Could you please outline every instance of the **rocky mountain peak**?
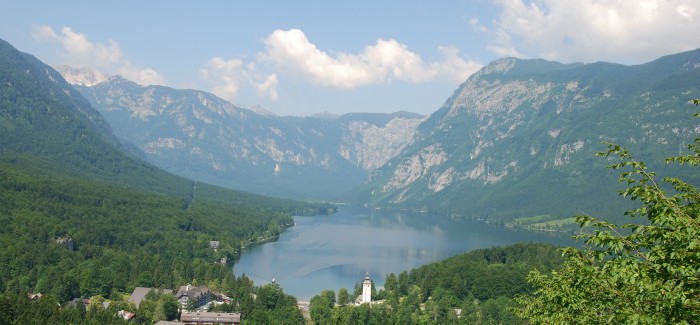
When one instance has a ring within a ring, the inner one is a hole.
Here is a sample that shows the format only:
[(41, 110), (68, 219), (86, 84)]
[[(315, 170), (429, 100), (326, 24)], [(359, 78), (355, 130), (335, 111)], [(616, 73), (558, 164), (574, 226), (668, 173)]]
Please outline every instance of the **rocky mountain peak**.
[(69, 83), (74, 85), (91, 86), (98, 84), (107, 80), (109, 76), (107, 76), (95, 69), (87, 67), (82, 67), (78, 68), (67, 65), (57, 65), (52, 67), (62, 75), (65, 80)]
[(495, 61), (470, 77), (455, 91), (442, 108), (433, 114), (418, 128), (419, 132), (402, 152), (372, 174), (368, 195), (375, 204), (423, 209), (430, 208), (446, 209), (458, 213), (477, 213), (499, 219), (550, 213), (577, 214), (571, 207), (571, 201), (597, 212), (605, 202), (594, 203), (599, 190), (615, 188), (614, 181), (601, 184), (605, 163), (595, 159), (595, 153), (603, 149), (600, 141), (616, 141), (640, 150), (646, 157), (663, 157), (678, 153), (681, 144), (690, 142), (700, 132), (689, 118), (694, 110), (688, 100), (700, 97), (700, 69), (686, 69), (700, 57), (700, 50), (674, 55), (642, 65), (632, 66), (601, 62), (565, 64), (543, 60), (524, 60), (507, 58)]
[(512, 69), (520, 60), (520, 59), (512, 57), (508, 57), (493, 61), (487, 65), (483, 67), (473, 75), (474, 78), (485, 75), (491, 74), (495, 74), (504, 73)]

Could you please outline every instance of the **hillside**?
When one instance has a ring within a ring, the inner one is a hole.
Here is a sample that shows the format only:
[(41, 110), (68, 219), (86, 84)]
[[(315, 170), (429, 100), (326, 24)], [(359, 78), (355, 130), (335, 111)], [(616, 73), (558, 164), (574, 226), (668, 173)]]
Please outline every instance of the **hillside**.
[(377, 293), (373, 287), (372, 301), (383, 301), (370, 307), (366, 304), (355, 306), (348, 304), (348, 297), (356, 297), (361, 291), (361, 284), (357, 282), (354, 292), (343, 288), (339, 290), (337, 302), (333, 291), (325, 290), (311, 299), (310, 312), (312, 319), (319, 324), (375, 323), (380, 324), (528, 324), (527, 320), (521, 319), (514, 315), (510, 308), (515, 306), (514, 297), (529, 294), (532, 289), (525, 278), (532, 269), (547, 273), (560, 267), (562, 263), (561, 253), (555, 246), (535, 243), (522, 243), (509, 246), (475, 250), (398, 274), (388, 273), (383, 287)]
[[(455, 91), (442, 107), (419, 126), (415, 139), (402, 153), (374, 172), (364, 192), (363, 200), (368, 204), (438, 211), (449, 214), (503, 221), (536, 216), (563, 218), (582, 213), (596, 215), (620, 215), (627, 203), (622, 200), (610, 200), (620, 188), (615, 173), (604, 168), (610, 163), (594, 155), (605, 148), (602, 141), (613, 141), (630, 148), (641, 159), (648, 162), (663, 174), (671, 171), (663, 162), (663, 158), (679, 152), (698, 134), (697, 125), (689, 118), (695, 111), (690, 99), (700, 97), (700, 50), (668, 56), (642, 65), (629, 66), (600, 62), (589, 64), (564, 64), (542, 60), (523, 60), (508, 58), (495, 61), (473, 75)], [(698, 175), (688, 175), (692, 182), (699, 180)]]
[[(221, 186), (270, 195), (300, 199), (329, 200), (347, 200), (354, 189), (366, 181), (368, 172), (383, 164), (399, 152), (411, 139), (422, 116), (408, 113), (380, 114), (349, 114), (338, 117), (317, 116), (305, 117), (283, 117), (268, 113), (260, 113), (236, 106), (207, 92), (158, 86), (141, 86), (119, 77), (112, 78), (92, 86), (74, 85), (103, 115), (121, 140), (138, 148), (146, 159), (155, 165), (174, 173)], [(69, 70), (62, 70), (67, 77), (72, 77)]]
[[(164, 172), (125, 153), (98, 112), (54, 70), (30, 55), (18, 51), (5, 41), (0, 41), (0, 218), (3, 224), (0, 234), (0, 301), (4, 306), (21, 302), (7, 297), (24, 296), (29, 292), (40, 292), (51, 301), (63, 302), (74, 298), (98, 296), (119, 301), (122, 295), (137, 286), (174, 288), (195, 281), (234, 295), (234, 288), (240, 280), (248, 287), (239, 289), (241, 295), (249, 297), (253, 289), (246, 279), (237, 280), (226, 265), (239, 255), (242, 247), (262, 239), (275, 237), (283, 229), (293, 223), (292, 214), (323, 214), (331, 212), (333, 207), (271, 198), (229, 190), (193, 181)], [(25, 311), (3, 309), (1, 317)], [(220, 241), (218, 249), (209, 248), (210, 240)]]

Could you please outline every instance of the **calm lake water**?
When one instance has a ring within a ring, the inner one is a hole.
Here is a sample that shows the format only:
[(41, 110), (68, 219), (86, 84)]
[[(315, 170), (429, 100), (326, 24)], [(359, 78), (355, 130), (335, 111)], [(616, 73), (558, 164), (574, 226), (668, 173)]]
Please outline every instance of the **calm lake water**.
[(341, 207), (335, 215), (316, 217), (294, 217), (296, 225), (286, 230), (277, 241), (253, 247), (243, 253), (233, 270), (237, 276), (244, 274), (260, 285), (276, 280), (287, 294), (294, 295), (297, 299), (307, 301), (326, 288), (337, 292), (341, 288), (346, 288), (352, 293), (355, 283), (362, 280), (368, 271), (376, 286), (382, 286), (388, 273), (397, 273), (476, 249), (507, 245), (520, 242), (546, 242), (562, 245), (574, 245), (571, 236), (510, 230), (503, 227), (434, 215), (396, 211), (367, 210), (358, 208)]

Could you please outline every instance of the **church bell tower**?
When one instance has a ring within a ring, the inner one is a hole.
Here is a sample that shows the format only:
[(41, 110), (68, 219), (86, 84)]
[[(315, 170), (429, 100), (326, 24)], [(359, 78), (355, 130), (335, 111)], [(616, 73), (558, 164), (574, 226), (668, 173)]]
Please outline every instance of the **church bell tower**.
[(362, 303), (371, 303), (371, 281), (369, 276), (369, 272), (367, 272), (363, 282), (362, 295)]

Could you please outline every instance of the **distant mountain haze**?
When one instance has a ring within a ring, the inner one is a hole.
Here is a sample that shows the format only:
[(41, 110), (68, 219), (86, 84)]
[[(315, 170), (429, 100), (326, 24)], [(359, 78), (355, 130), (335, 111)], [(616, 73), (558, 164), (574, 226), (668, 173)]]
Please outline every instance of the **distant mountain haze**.
[[(205, 92), (154, 86), (142, 87), (116, 76), (93, 86), (75, 86), (105, 117), (118, 137), (142, 150), (149, 161), (169, 171), (228, 187), (284, 197), (324, 200), (351, 200), (368, 205), (433, 211), (454, 215), (499, 221), (538, 215), (555, 215), (563, 218), (576, 214), (620, 214), (627, 207), (625, 201), (612, 199), (620, 188), (615, 171), (605, 169), (610, 162), (594, 154), (605, 149), (604, 141), (612, 141), (629, 147), (636, 156), (666, 173), (675, 172), (663, 163), (664, 157), (681, 152), (698, 134), (697, 122), (690, 118), (696, 109), (689, 101), (700, 96), (700, 50), (666, 56), (645, 64), (630, 66), (603, 62), (565, 64), (543, 60), (500, 59), (489, 64), (468, 78), (438, 110), (427, 118), (409, 113), (381, 114), (356, 113), (339, 116), (281, 117), (264, 111), (243, 109)], [(687, 175), (692, 180), (699, 180), (698, 175)]]
[[(413, 138), (414, 131), (424, 116), (405, 112), (389, 114), (354, 113), (341, 116), (282, 117), (257, 109), (253, 111), (236, 106), (210, 93), (194, 90), (182, 90), (159, 86), (141, 86), (119, 77), (113, 77), (94, 86), (74, 85), (107, 120), (119, 138), (141, 149), (149, 161), (171, 172), (222, 186), (269, 195), (298, 199), (347, 200), (356, 188), (366, 181), (370, 171), (382, 165), (401, 151)], [(75, 70), (63, 69), (64, 74)]]

